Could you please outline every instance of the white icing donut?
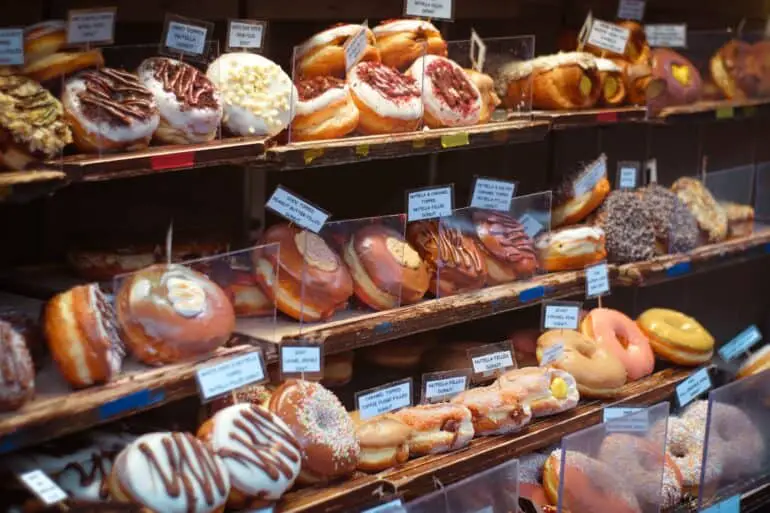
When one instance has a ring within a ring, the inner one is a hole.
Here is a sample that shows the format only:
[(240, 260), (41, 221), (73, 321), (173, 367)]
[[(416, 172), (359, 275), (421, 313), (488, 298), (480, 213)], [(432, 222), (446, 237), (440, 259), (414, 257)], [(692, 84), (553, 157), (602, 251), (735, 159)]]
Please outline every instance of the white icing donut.
[(577, 65), (583, 70), (597, 69), (596, 57), (591, 54), (584, 52), (568, 52), (551, 55), (543, 56), (526, 61), (508, 63), (501, 68), (499, 73), (504, 78), (510, 81), (518, 80), (526, 77), (535, 72), (548, 71), (562, 66), (571, 65)]
[(427, 32), (439, 32), (437, 28), (431, 23), (426, 21), (411, 19), (401, 19), (388, 22), (385, 22), (375, 27), (373, 30), (375, 37), (400, 32), (411, 32), (419, 30)]
[(621, 67), (613, 61), (609, 59), (605, 58), (596, 58), (595, 60), (598, 71), (603, 72), (613, 72), (618, 73), (622, 71)]
[[(387, 118), (393, 118), (401, 120), (418, 120), (422, 118), (423, 112), (423, 105), (419, 90), (411, 78), (403, 76), (397, 71), (382, 64), (373, 62), (362, 62), (353, 67), (349, 72), (347, 80), (351, 90), (356, 97), (379, 116)], [(396, 100), (386, 95), (384, 91), (393, 91), (399, 96)]]
[(237, 52), (222, 55), (209, 65), (207, 75), (219, 90), (224, 103), (224, 112), (223, 123), (233, 134), (245, 136), (251, 135), (274, 136), (287, 127), (292, 121), (297, 100), (297, 91), (289, 76), (276, 64), (262, 56), (253, 53)]
[(344, 86), (331, 88), (325, 91), (318, 96), (305, 100), (299, 100), (297, 105), (296, 116), (306, 116), (319, 111), (333, 104), (344, 102), (348, 99), (350, 93), (347, 85)]
[[(361, 30), (362, 25), (356, 24), (346, 24), (334, 27), (323, 31), (313, 36), (300, 45), (295, 48), (295, 59), (299, 59), (311, 51), (317, 48), (331, 43), (340, 38), (346, 39), (355, 35)], [(368, 36), (370, 40), (374, 37), (372, 31), (367, 28)]]
[(547, 247), (556, 245), (560, 248), (559, 252), (566, 255), (579, 254), (595, 251), (597, 246), (601, 241), (604, 236), (604, 232), (600, 227), (586, 226), (560, 230), (549, 232), (536, 239), (535, 245), (538, 250), (545, 250)]
[[(458, 64), (444, 57), (432, 55), (427, 55), (417, 59), (409, 69), (408, 73), (414, 77), (421, 92), (426, 114), (438, 121), (441, 126), (453, 127), (473, 125), (479, 122), (482, 104), (480, 91)], [(458, 91), (458, 87), (464, 90)], [(449, 101), (454, 102), (452, 106)]]

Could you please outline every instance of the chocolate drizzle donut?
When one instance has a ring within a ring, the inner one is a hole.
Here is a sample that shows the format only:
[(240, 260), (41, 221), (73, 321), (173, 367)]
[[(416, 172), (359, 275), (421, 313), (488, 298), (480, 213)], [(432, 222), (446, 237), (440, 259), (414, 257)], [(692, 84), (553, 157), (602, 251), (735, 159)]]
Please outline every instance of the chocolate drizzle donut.
[(477, 211), (472, 214), (477, 237), (481, 243), (480, 247), (487, 257), (487, 264), (489, 272), (489, 284), (496, 284), (505, 283), (515, 279), (529, 277), (536, 271), (538, 264), (533, 240), (528, 236), (520, 222), (511, 216), (503, 213), (484, 211)]
[(606, 246), (609, 260), (613, 262), (625, 263), (652, 259), (655, 255), (656, 232), (649, 209), (636, 192), (618, 191), (613, 191), (607, 198), (597, 218), (597, 222), (604, 230), (606, 237)]
[(173, 93), (177, 100), (186, 107), (193, 107), (215, 109), (220, 105), (213, 84), (205, 75), (195, 68), (187, 64), (169, 59), (151, 59), (150, 65), (153, 73), (153, 77), (163, 85), (164, 90)]
[(24, 339), (18, 331), (9, 323), (5, 321), (0, 321), (0, 411), (11, 411), (19, 408), (34, 396), (35, 390), (35, 376), (33, 364)]

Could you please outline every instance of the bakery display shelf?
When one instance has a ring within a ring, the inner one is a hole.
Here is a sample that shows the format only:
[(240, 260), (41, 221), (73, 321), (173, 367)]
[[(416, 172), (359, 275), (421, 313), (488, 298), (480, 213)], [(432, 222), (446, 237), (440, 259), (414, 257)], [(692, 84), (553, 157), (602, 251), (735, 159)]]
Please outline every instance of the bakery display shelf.
[(668, 122), (719, 120), (723, 119), (746, 118), (757, 116), (770, 116), (770, 99), (765, 98), (761, 99), (727, 100), (717, 100), (701, 101), (691, 104), (678, 106), (666, 107), (657, 113), (653, 119)]
[(266, 152), (266, 158), (269, 164), (284, 170), (303, 168), (315, 166), (327, 166), (378, 159), (400, 158), (452, 149), (471, 148), (538, 141), (544, 139), (550, 128), (550, 122), (541, 120), (532, 120), (522, 119), (460, 128), (433, 129), (410, 133), (355, 137), (335, 140), (293, 143), (269, 148)]
[[(552, 129), (563, 129), (579, 127), (631, 122), (644, 122), (647, 116), (647, 108), (642, 106), (626, 106), (622, 107), (564, 111), (553, 111), (537, 110), (525, 115), (536, 120), (545, 120), (550, 122)], [(511, 120), (526, 114), (514, 114), (510, 115)]]
[(66, 186), (69, 182), (66, 173), (56, 169), (35, 169), (31, 170), (0, 172), (0, 203), (7, 202), (21, 202), (28, 201), (37, 197), (49, 194), (62, 187)]
[(73, 391), (60, 375), (56, 366), (50, 363), (36, 377), (36, 398), (14, 412), (0, 414), (0, 454), (3, 454), (129, 416), (198, 393), (195, 375), (196, 368), (201, 364), (213, 364), (237, 355), (258, 350), (252, 346), (241, 345), (230, 348), (222, 348), (202, 359), (153, 368), (127, 361), (123, 373), (116, 380), (104, 385)]

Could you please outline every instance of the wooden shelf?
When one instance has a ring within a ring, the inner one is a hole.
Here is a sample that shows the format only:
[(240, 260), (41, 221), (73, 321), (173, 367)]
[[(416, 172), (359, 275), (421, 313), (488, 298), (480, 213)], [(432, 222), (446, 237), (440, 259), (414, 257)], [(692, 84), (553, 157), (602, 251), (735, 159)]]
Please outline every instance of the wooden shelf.
[(702, 101), (688, 105), (666, 107), (651, 118), (652, 123), (663, 121), (667, 123), (734, 119), (749, 118), (757, 116), (770, 116), (770, 99), (723, 100)]
[(511, 114), (511, 120), (526, 116), (536, 120), (550, 121), (553, 130), (591, 126), (597, 126), (631, 122), (642, 122), (646, 119), (647, 109), (643, 106), (626, 106), (624, 107), (591, 109), (571, 111), (552, 111), (536, 110), (526, 114)]

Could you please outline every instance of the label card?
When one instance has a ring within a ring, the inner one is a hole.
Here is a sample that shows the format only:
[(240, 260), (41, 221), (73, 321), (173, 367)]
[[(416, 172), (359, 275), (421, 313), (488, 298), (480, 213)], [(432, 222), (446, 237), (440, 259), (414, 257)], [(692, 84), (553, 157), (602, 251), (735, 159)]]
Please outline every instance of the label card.
[(316, 233), (320, 231), (330, 216), (328, 212), (319, 208), (292, 192), (280, 185), (279, 185), (269, 199), (265, 206), (268, 209), (303, 228)]
[(472, 28), (471, 32), (470, 47), (470, 60), (472, 64), (472, 69), (480, 73), (483, 72), (486, 56), (487, 49), (485, 44), (476, 31)]
[(25, 62), (24, 51), (24, 31), (20, 28), (6, 28), (0, 30), (0, 65), (7, 66), (23, 66)]
[(516, 182), (512, 182), (488, 178), (476, 177), (475, 179), (470, 206), (482, 209), (508, 212), (510, 210), (512, 201), (516, 188)]
[(701, 513), (739, 513), (740, 509), (741, 495), (735, 495), (720, 502), (711, 506), (701, 510)]
[(161, 52), (176, 56), (183, 56), (198, 59), (204, 59), (207, 52), (206, 44), (207, 40), (213, 34), (214, 24), (200, 20), (195, 20), (175, 15), (168, 14), (166, 17), (164, 30), (161, 42)]
[(545, 366), (562, 358), (564, 351), (564, 345), (560, 343), (548, 347), (543, 350), (539, 366)]
[(606, 427), (607, 432), (639, 432), (644, 433), (648, 431), (649, 427), (649, 413), (647, 408), (633, 407), (608, 407), (603, 409), (603, 422), (608, 425)]
[(648, 42), (651, 47), (686, 48), (687, 44), (687, 24), (653, 24), (651, 25), (645, 25), (645, 32)]
[(590, 10), (584, 22), (578, 35), (578, 51), (582, 51), (586, 43), (594, 20), (592, 12)]
[(378, 387), (358, 392), (355, 395), (355, 403), (359, 412), (359, 416), (362, 421), (386, 413), (392, 412), (412, 405), (412, 379), (408, 378), (403, 380), (391, 383)]
[(707, 368), (704, 367), (695, 372), (676, 387), (676, 394), (679, 406), (684, 407), (702, 394), (709, 390), (712, 386), (711, 380)]
[(600, 262), (600, 263), (585, 267), (586, 293), (586, 298), (592, 298), (607, 295), (610, 291), (608, 271), (608, 267), (606, 262)]
[(320, 380), (323, 376), (323, 354), (322, 345), (310, 342), (292, 341), (280, 344), (280, 370), (282, 379), (297, 378), (315, 380)]
[(407, 513), (400, 498), (368, 509), (363, 510), (362, 513)]
[(639, 183), (639, 176), (641, 167), (641, 163), (637, 161), (621, 161), (617, 163), (616, 188), (622, 190), (632, 190), (637, 188)]
[(41, 470), (35, 470), (18, 475), (19, 479), (25, 487), (31, 491), (35, 496), (48, 506), (58, 503), (68, 498), (68, 495), (52, 480)]
[(67, 45), (99, 44), (109, 45), (114, 43), (114, 30), (117, 12), (116, 6), (110, 8), (100, 8), (76, 10), (72, 10), (68, 11), (67, 33)]
[(353, 36), (349, 38), (343, 47), (345, 57), (346, 71), (349, 70), (358, 63), (363, 56), (368, 46), (367, 32), (368, 24), (365, 22), (357, 33)]
[(562, 301), (549, 301), (543, 303), (542, 326), (543, 330), (558, 329), (566, 329), (577, 330), (579, 324), (582, 302)]
[(473, 373), (473, 382), (479, 382), (486, 381), (498, 376), (507, 370), (517, 368), (517, 363), (510, 342), (500, 342), (502, 343), (489, 344), (474, 348), (468, 350), (468, 356)]
[(265, 382), (267, 376), (261, 351), (258, 351), (234, 357), (220, 363), (198, 367), (196, 371), (196, 379), (202, 402), (210, 401), (216, 397), (251, 384)]
[(582, 173), (574, 185), (574, 195), (577, 197), (581, 196), (589, 192), (595, 187), (598, 182), (607, 176), (606, 155), (602, 155), (589, 165)]
[(646, 1), (642, 0), (620, 0), (618, 7), (617, 18), (623, 20), (629, 20), (642, 21), (644, 14)]
[(526, 234), (531, 238), (533, 238), (542, 231), (543, 231), (544, 227), (539, 221), (529, 214), (523, 214), (518, 220), (522, 225)]
[(267, 22), (263, 21), (243, 19), (229, 19), (228, 24), (226, 51), (229, 52), (238, 51), (261, 50), (264, 44), (267, 28)]
[(434, 19), (449, 20), (453, 20), (454, 10), (453, 0), (404, 0), (404, 15), (413, 17)]
[(422, 374), (422, 386), (421, 403), (426, 404), (430, 404), (447, 401), (456, 395), (466, 390), (469, 385), (472, 372), (468, 369), (457, 369), (459, 370), (441, 371)]
[(652, 158), (647, 160), (646, 164), (647, 176), (647, 183), (658, 183), (657, 166), (657, 158)]
[(454, 208), (453, 199), (454, 193), (452, 184), (444, 186), (423, 188), (411, 191), (407, 191), (407, 222), (451, 216)]
[(730, 341), (721, 347), (718, 351), (719, 356), (726, 361), (732, 360), (743, 354), (763, 338), (761, 333), (756, 325), (751, 325), (740, 333)]
[(613, 23), (595, 19), (591, 27), (588, 38), (588, 44), (612, 52), (619, 54), (623, 54), (630, 34), (630, 29), (618, 25)]

